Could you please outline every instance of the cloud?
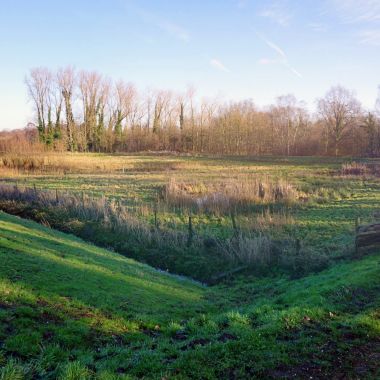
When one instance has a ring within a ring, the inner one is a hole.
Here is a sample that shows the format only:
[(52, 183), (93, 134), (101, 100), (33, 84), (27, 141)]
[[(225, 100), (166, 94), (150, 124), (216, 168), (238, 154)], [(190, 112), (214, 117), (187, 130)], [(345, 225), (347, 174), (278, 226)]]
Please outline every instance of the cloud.
[(135, 8), (136, 12), (145, 23), (153, 25), (163, 31), (174, 37), (179, 40), (187, 43), (190, 39), (190, 35), (188, 31), (183, 27), (177, 24), (172, 22), (157, 14), (151, 12), (147, 12), (146, 10), (139, 8)]
[(258, 64), (264, 65), (268, 65), (278, 63), (278, 60), (274, 59), (265, 58), (261, 58), (258, 62), (260, 63)]
[(360, 43), (367, 45), (378, 46), (380, 46), (380, 29), (375, 29), (373, 30), (364, 30), (360, 32), (359, 33)]
[(287, 68), (291, 73), (300, 78), (303, 78), (302, 74), (292, 66), (290, 65), (286, 54), (284, 50), (274, 43), (259, 35), (260, 38), (274, 51), (275, 51), (278, 56), (276, 59), (262, 58), (258, 61), (259, 64), (264, 65), (276, 64), (280, 64)]
[(189, 41), (190, 37), (188, 32), (185, 29), (178, 25), (167, 21), (158, 21), (156, 25), (161, 29), (172, 35), (178, 39), (179, 39), (186, 42)]
[(214, 58), (209, 61), (211, 62), (209, 62), (211, 66), (221, 71), (229, 73), (231, 71), (219, 60)]
[(284, 7), (280, 2), (275, 2), (271, 4), (271, 5), (264, 9), (259, 12), (259, 16), (267, 18), (278, 24), (282, 26), (288, 26), (290, 21), (292, 17), (292, 14), (286, 9)]
[(300, 78), (303, 78), (302, 74), (297, 70), (294, 67), (290, 66), (287, 62), (283, 62), (284, 66), (288, 68), (294, 75)]
[(262, 38), (267, 45), (280, 55), (283, 59), (287, 60), (287, 57), (284, 51), (278, 46), (272, 42), (262, 37)]
[(347, 23), (373, 22), (380, 21), (380, 0), (333, 0), (333, 4), (336, 10), (343, 21)]
[(359, 43), (365, 45), (380, 46), (380, 31), (379, 27), (380, 17), (380, 0), (333, 0), (333, 4), (338, 15), (342, 23), (347, 24), (351, 24), (352, 28), (357, 28), (354, 32), (358, 38)]
[(315, 22), (313, 23), (309, 23), (308, 26), (315, 32), (326, 32), (328, 28), (327, 27), (325, 24)]

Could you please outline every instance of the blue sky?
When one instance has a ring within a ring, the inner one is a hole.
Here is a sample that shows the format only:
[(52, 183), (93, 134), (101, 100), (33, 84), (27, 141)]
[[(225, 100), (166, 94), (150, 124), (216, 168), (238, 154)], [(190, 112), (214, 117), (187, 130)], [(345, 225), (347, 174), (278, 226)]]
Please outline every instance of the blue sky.
[(380, 81), (380, 0), (277, 0), (271, 1), (249, 0), (77, 0), (54, 1), (42, 0), (0, 0), (0, 84), (0, 129), (23, 127), (32, 117), (31, 105), (27, 101), (24, 78), (31, 67), (44, 66), (54, 69), (70, 64), (79, 69), (96, 70), (115, 79), (120, 78), (134, 82), (141, 91), (147, 87), (169, 89), (180, 91), (191, 85), (195, 87), (199, 96), (218, 96), (225, 100), (251, 98), (259, 105), (269, 104), (279, 95), (293, 93), (313, 110), (315, 98), (322, 96), (329, 87), (338, 83), (355, 90), (360, 101), (368, 108), (374, 106)]

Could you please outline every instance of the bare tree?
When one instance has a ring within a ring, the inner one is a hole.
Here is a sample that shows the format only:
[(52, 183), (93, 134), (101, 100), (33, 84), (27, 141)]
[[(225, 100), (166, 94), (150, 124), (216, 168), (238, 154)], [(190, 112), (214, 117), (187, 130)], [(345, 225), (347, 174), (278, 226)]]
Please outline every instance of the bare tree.
[(375, 106), (375, 111), (379, 117), (380, 115), (380, 85), (378, 88), (378, 95)]
[(339, 150), (340, 144), (346, 130), (354, 126), (361, 109), (360, 104), (352, 92), (340, 86), (336, 86), (331, 88), (326, 94), (324, 98), (318, 100), (318, 112), (323, 120), (327, 133), (326, 132), (327, 137), (331, 136), (334, 144), (334, 152), (336, 156), (339, 154)]
[(99, 142), (104, 131), (104, 112), (110, 88), (110, 82), (97, 72), (92, 72), (82, 71), (79, 76), (79, 90), (82, 102), (83, 119), (83, 123), (81, 131), (82, 149), (87, 150), (97, 150), (99, 147)]
[(163, 91), (161, 90), (156, 92), (155, 96), (154, 111), (153, 128), (152, 132), (156, 134), (162, 125), (162, 121), (164, 114), (168, 109), (168, 107), (170, 103), (172, 95), (169, 91)]
[(221, 98), (205, 101), (196, 97), (194, 88), (190, 87), (179, 96), (164, 90), (138, 92), (133, 84), (121, 81), (113, 83), (97, 72), (82, 71), (77, 75), (72, 67), (66, 67), (53, 74), (46, 68), (32, 69), (25, 80), (29, 95), (35, 106), (38, 132), (43, 150), (45, 145), (52, 145), (55, 149), (61, 146), (58, 141), (62, 135), (69, 151), (136, 151), (148, 149), (166, 149), (206, 153), (243, 155), (278, 154), (289, 155), (322, 153), (324, 140), (326, 153), (368, 154), (372, 156), (380, 155), (380, 91), (375, 110), (364, 115), (353, 93), (340, 86), (331, 88), (324, 97), (318, 101), (318, 119), (311, 119), (304, 104), (291, 95), (279, 96), (275, 104), (267, 108), (257, 108), (251, 100), (225, 103)]
[(49, 107), (48, 105), (50, 101), (50, 95), (52, 83), (52, 73), (46, 68), (40, 67), (31, 69), (29, 75), (25, 79), (26, 84), (28, 89), (28, 93), (30, 97), (33, 101), (36, 109), (37, 117), (37, 126), (39, 133), (41, 139), (44, 140), (46, 136), (47, 122), (48, 118), (50, 118)]
[(76, 83), (76, 76), (75, 71), (73, 67), (68, 66), (68, 67), (59, 70), (57, 74), (57, 80), (59, 89), (64, 101), (66, 118), (67, 134), (67, 145), (69, 151), (74, 151), (76, 148), (76, 142), (74, 138), (75, 123), (74, 119), (73, 110), (73, 98), (74, 90)]
[(277, 104), (272, 110), (275, 122), (284, 147), (283, 153), (285, 153), (288, 157), (291, 153), (295, 153), (296, 142), (303, 129), (307, 126), (308, 120), (308, 115), (303, 103), (298, 101), (293, 94), (277, 97)]
[(122, 81), (118, 81), (115, 86), (115, 92), (116, 106), (114, 111), (115, 123), (115, 133), (118, 138), (122, 137), (121, 136), (123, 125), (123, 121), (127, 118), (134, 112), (136, 112), (135, 106), (136, 106), (135, 102), (137, 94), (136, 89), (134, 85), (130, 83), (126, 83)]

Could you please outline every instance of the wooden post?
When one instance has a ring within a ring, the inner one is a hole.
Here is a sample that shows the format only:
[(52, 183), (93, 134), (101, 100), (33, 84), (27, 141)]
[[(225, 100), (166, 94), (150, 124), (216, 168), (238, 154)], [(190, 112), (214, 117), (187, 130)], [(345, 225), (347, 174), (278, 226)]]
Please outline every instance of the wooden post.
[(194, 232), (193, 230), (192, 219), (191, 215), (189, 215), (188, 224), (188, 238), (187, 245), (189, 248), (192, 244)]
[(357, 217), (355, 220), (355, 230), (357, 233), (360, 223), (360, 217)]
[(58, 190), (57, 188), (55, 190), (56, 202), (58, 205), (59, 201)]
[(355, 241), (355, 246), (354, 251), (355, 257), (358, 257), (359, 255), (359, 246), (358, 241), (358, 237), (356, 234)]
[(158, 206), (156, 202), (154, 205), (154, 222), (155, 228), (158, 228)]
[(232, 210), (230, 216), (231, 216), (232, 226), (234, 231), (234, 235), (237, 236), (238, 234), (238, 229), (236, 221), (234, 212)]
[(34, 182), (33, 187), (35, 195), (37, 195), (37, 191), (35, 183)]

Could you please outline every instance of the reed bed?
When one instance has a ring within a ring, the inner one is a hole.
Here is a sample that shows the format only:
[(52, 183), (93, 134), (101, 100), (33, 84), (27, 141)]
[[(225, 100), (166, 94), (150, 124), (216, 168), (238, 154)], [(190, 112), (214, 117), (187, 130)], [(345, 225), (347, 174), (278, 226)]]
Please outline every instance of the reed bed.
[(228, 179), (224, 181), (215, 182), (206, 184), (201, 182), (179, 182), (175, 178), (171, 178), (166, 186), (164, 186), (162, 193), (162, 198), (167, 204), (172, 206), (196, 210), (199, 212), (207, 212), (220, 214), (237, 211), (243, 212), (250, 209), (252, 205), (273, 203), (280, 204), (293, 204), (298, 198), (298, 193), (294, 186), (283, 180), (272, 180), (268, 178), (263, 178), (249, 177), (242, 179)]
[[(242, 265), (249, 270), (259, 271), (280, 265), (285, 270), (293, 269), (292, 263), (299, 253), (294, 242), (290, 244), (291, 249), (285, 249), (290, 243), (275, 242), (268, 234), (261, 231), (244, 232), (235, 226), (229, 238), (223, 239), (197, 234), (189, 218), (188, 230), (183, 231), (166, 228), (144, 222), (135, 216), (119, 202), (102, 197), (93, 199), (83, 194), (61, 193), (49, 190), (40, 191), (34, 188), (22, 187), (2, 184), (0, 188), (0, 209), (36, 220), (46, 225), (74, 234), (99, 245), (114, 249), (120, 253), (151, 265), (158, 268), (206, 282), (214, 276)], [(315, 259), (311, 255), (310, 262)]]
[(354, 162), (347, 162), (342, 164), (341, 171), (340, 170), (341, 175), (346, 176), (371, 176), (380, 177), (380, 164), (376, 162), (369, 162), (365, 163), (353, 161)]

